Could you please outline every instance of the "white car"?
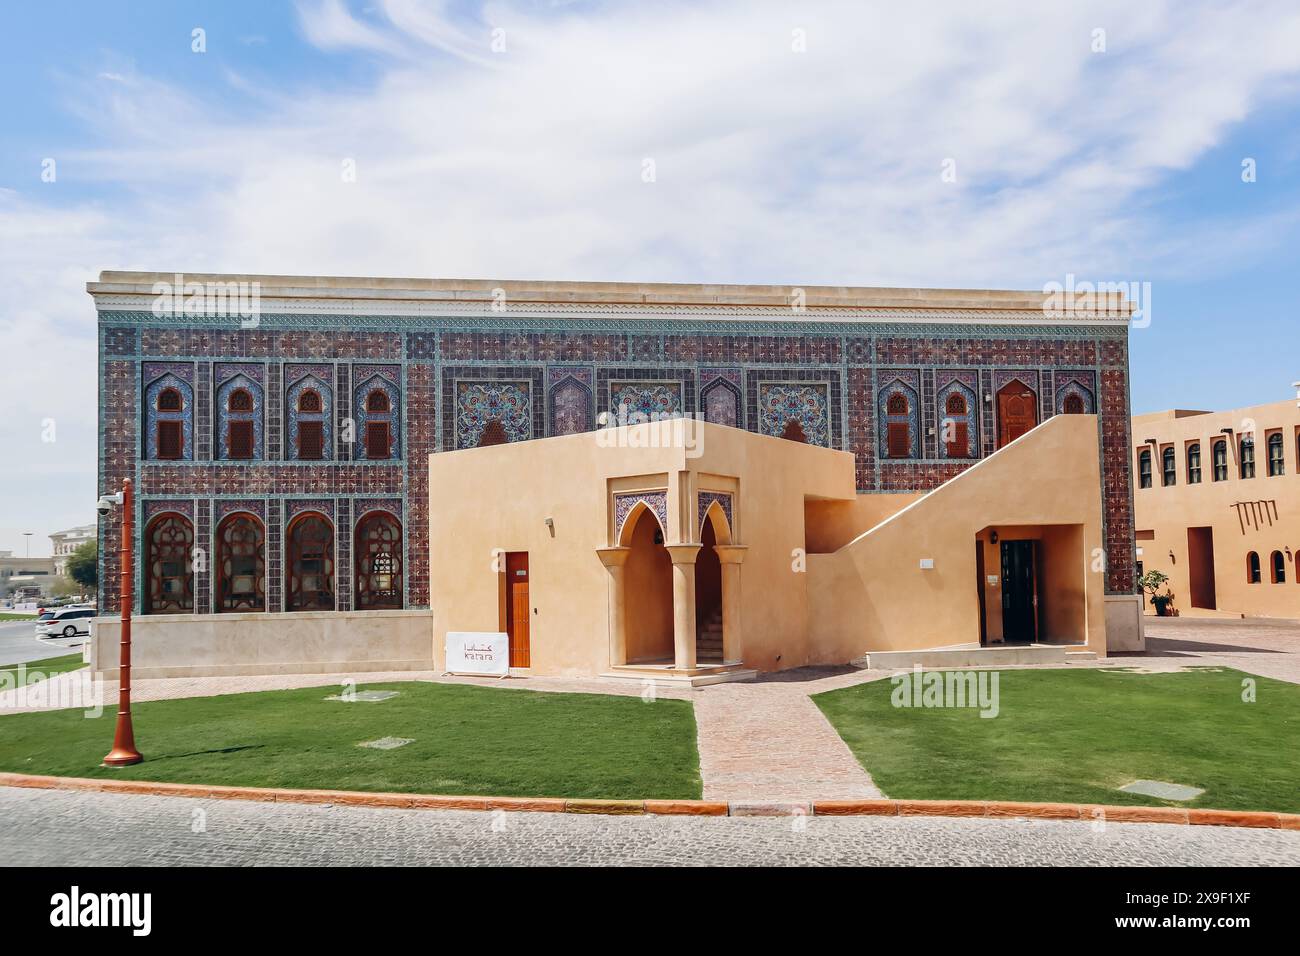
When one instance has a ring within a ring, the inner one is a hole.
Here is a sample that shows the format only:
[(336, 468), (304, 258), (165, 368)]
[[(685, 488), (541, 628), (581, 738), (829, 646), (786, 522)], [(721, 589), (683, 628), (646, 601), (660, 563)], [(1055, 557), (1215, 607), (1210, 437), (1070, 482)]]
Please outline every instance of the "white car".
[(50, 638), (59, 637), (70, 638), (80, 635), (90, 636), (90, 621), (97, 613), (95, 609), (82, 607), (67, 607), (48, 611), (40, 615), (36, 624), (36, 637), (41, 638)]

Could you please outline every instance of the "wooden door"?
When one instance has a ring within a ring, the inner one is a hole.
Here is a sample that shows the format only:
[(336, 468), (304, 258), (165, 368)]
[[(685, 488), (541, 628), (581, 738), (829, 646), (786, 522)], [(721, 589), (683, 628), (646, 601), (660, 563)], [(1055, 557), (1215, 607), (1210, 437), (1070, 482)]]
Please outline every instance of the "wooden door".
[(1037, 403), (1035, 393), (1019, 382), (1011, 382), (998, 392), (998, 448), (1003, 447), (1021, 436), (1038, 424)]
[(509, 663), (511, 667), (526, 668), (530, 666), (530, 629), (531, 607), (529, 595), (528, 552), (508, 552), (506, 558), (506, 630), (509, 636)]

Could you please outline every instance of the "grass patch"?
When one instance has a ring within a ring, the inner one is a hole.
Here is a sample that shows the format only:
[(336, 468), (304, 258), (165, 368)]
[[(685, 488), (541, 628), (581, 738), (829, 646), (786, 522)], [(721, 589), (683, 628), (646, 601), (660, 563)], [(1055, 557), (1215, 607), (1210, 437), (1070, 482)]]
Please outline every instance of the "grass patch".
[[(881, 789), (892, 798), (1000, 800), (1212, 807), (1225, 809), (1300, 812), (1300, 763), (1294, 756), (1300, 726), (1300, 686), (1223, 668), (1182, 673), (1136, 674), (1085, 670), (1001, 671), (998, 717), (981, 719), (976, 709), (894, 707), (891, 703), (892, 682), (884, 680), (819, 694), (813, 698)], [(1137, 778), (1204, 787), (1205, 793), (1192, 801), (1172, 802), (1116, 790)], [(1256, 681), (1257, 702), (1243, 703), (1243, 679)]]
[[(0, 716), (0, 770), (35, 774), (247, 786), (478, 795), (613, 798), (700, 798), (701, 788), (693, 708), (688, 701), (660, 700), (648, 705), (636, 697), (552, 693), (411, 681), (367, 686), (363, 689), (398, 690), (399, 696), (380, 703), (340, 703), (322, 699), (340, 691), (336, 686), (141, 703), (133, 707), (136, 739), (146, 762), (113, 771), (98, 766), (112, 743), (115, 708), (109, 706), (98, 719), (87, 719), (79, 709)], [(388, 736), (413, 738), (415, 742), (390, 752), (358, 747), (359, 743)]]
[(25, 686), (55, 675), (77, 670), (87, 666), (80, 652), (71, 654), (34, 661), (23, 664), (13, 664), (0, 666), (0, 685), (7, 687)]
[(23, 621), (28, 621), (35, 622), (37, 615), (33, 613), (31, 614), (26, 614), (6, 612), (0, 612), (0, 622)]

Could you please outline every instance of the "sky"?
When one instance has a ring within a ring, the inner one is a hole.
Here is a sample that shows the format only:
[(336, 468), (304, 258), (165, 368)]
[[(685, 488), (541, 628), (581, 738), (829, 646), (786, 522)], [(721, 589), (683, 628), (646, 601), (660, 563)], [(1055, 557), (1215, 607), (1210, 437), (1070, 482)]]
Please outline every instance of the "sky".
[(1140, 284), (1151, 324), (1131, 331), (1132, 409), (1229, 408), (1293, 398), (1300, 372), (1300, 333), (1287, 289), (1300, 263), (1300, 9), (1292, 0), (1245, 2), (843, 2), (522, 0), (50, 1), (6, 5), (0, 15), (0, 507), (0, 549), (49, 554), (48, 532), (92, 521), (96, 478), (96, 316), (83, 284), (104, 269), (551, 279), (1014, 288), (1085, 280)]

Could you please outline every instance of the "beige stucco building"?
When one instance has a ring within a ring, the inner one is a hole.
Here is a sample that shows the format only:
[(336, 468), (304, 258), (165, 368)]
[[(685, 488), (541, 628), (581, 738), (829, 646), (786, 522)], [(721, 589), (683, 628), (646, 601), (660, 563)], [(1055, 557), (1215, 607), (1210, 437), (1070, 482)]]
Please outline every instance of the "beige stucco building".
[(1139, 568), (1169, 574), (1174, 606), (1180, 615), (1300, 618), (1300, 588), (1295, 558), (1300, 546), (1300, 400), (1290, 400), (1220, 412), (1173, 410), (1137, 416), (1133, 418), (1136, 532)]

